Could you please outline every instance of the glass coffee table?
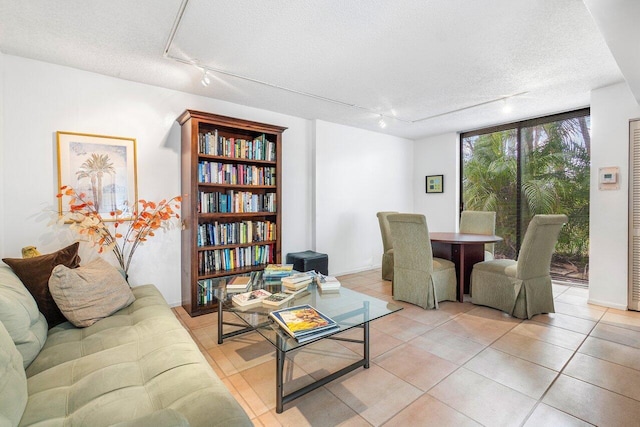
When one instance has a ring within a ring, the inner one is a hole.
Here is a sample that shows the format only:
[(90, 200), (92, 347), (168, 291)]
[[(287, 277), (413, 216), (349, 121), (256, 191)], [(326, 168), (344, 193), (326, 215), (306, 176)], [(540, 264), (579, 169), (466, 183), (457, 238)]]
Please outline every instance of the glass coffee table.
[[(217, 287), (213, 289), (214, 295), (219, 301), (217, 315), (218, 343), (222, 344), (224, 339), (253, 331), (257, 332), (275, 347), (276, 353), (276, 413), (282, 413), (283, 405), (360, 367), (369, 368), (369, 353), (370, 337), (369, 322), (400, 310), (402, 307), (341, 286), (338, 292), (321, 292), (314, 282), (308, 288), (284, 304), (277, 307), (269, 307), (262, 305), (249, 308), (235, 307), (231, 300), (233, 293), (226, 292), (224, 280), (220, 280)], [(287, 353), (311, 344), (322, 339), (329, 339), (359, 343), (363, 346), (363, 358), (308, 385), (287, 394), (284, 393), (284, 363)], [(332, 319), (340, 326), (335, 332), (300, 344), (279, 327), (268, 315), (270, 311), (295, 306), (307, 303)], [(273, 293), (283, 290), (281, 282), (266, 282), (260, 277), (251, 289), (261, 288)], [(343, 332), (354, 328), (362, 328), (363, 336), (362, 340), (338, 336)], [(238, 321), (225, 321), (223, 317), (224, 312), (232, 312)], [(223, 334), (223, 325), (239, 328)]]

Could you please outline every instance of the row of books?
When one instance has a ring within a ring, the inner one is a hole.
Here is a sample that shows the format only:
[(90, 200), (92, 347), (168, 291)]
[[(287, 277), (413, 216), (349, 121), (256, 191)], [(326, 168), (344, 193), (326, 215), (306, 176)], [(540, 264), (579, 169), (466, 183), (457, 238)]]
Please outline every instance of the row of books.
[(217, 129), (211, 132), (200, 133), (198, 139), (198, 153), (208, 155), (223, 156), (242, 159), (276, 161), (276, 143), (266, 140), (266, 135), (263, 134), (252, 140), (233, 138), (227, 138), (220, 136)]
[(198, 197), (198, 205), (200, 213), (231, 213), (254, 212), (276, 212), (276, 193), (256, 194), (249, 192), (240, 192), (232, 190), (225, 192), (199, 192)]
[(267, 221), (256, 221), (246, 220), (246, 221), (227, 223), (220, 223), (216, 221), (212, 223), (204, 223), (198, 225), (198, 234), (197, 239), (199, 247), (208, 246), (249, 243), (276, 240), (276, 233), (277, 227), (275, 222)]
[(214, 289), (221, 286), (225, 285), (225, 280), (226, 282), (227, 291), (229, 291), (229, 286), (234, 287), (234, 286), (238, 287), (240, 283), (245, 283), (242, 285), (242, 291), (245, 291), (255, 284), (259, 282), (263, 271), (255, 271), (247, 275), (240, 276), (235, 276), (231, 279), (227, 281), (225, 277), (219, 278), (211, 278), (198, 280), (197, 299), (197, 303), (200, 305), (206, 305), (214, 301)]
[(259, 185), (276, 186), (276, 168), (269, 166), (260, 166), (241, 164), (233, 164), (217, 162), (203, 161), (198, 162), (198, 182), (203, 183), (241, 185)]
[(214, 289), (225, 279), (217, 278), (215, 279), (206, 279), (198, 280), (197, 295), (197, 305), (207, 305), (215, 300), (214, 293)]
[(274, 254), (274, 244), (269, 245), (263, 245), (238, 248), (233, 248), (210, 250), (206, 250), (198, 252), (198, 271), (200, 275), (210, 274), (219, 271), (227, 271), (239, 268), (261, 265), (273, 262)]

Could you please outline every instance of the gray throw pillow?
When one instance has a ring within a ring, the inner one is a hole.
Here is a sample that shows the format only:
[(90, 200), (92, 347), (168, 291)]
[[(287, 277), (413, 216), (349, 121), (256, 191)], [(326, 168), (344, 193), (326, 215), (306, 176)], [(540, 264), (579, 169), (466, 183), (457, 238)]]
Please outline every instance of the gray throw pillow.
[(108, 263), (100, 257), (86, 265), (71, 269), (63, 265), (58, 265), (53, 269), (49, 282), (49, 289), (53, 298), (63, 314), (75, 327), (87, 327), (102, 319), (131, 304), (135, 298), (129, 286), (118, 269)]

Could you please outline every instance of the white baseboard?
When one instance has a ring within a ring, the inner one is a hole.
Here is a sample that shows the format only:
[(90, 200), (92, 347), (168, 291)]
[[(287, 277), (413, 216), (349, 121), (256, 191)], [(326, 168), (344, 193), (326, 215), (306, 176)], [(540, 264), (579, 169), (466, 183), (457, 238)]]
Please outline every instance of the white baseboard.
[(627, 305), (618, 304), (612, 303), (608, 301), (599, 301), (601, 300), (588, 299), (588, 303), (604, 307), (612, 308), (620, 310), (628, 310), (628, 309)]

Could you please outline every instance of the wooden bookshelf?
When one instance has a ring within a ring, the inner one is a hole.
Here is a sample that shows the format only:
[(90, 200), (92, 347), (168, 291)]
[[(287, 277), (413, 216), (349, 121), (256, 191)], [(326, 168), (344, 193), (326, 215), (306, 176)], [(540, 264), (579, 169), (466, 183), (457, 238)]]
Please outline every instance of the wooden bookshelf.
[(191, 317), (215, 311), (216, 301), (201, 283), (207, 283), (230, 276), (264, 269), (267, 263), (281, 263), (281, 174), (282, 134), (287, 128), (203, 112), (187, 110), (176, 119), (181, 126), (181, 168), (182, 216), (184, 224), (181, 241), (182, 305)]

